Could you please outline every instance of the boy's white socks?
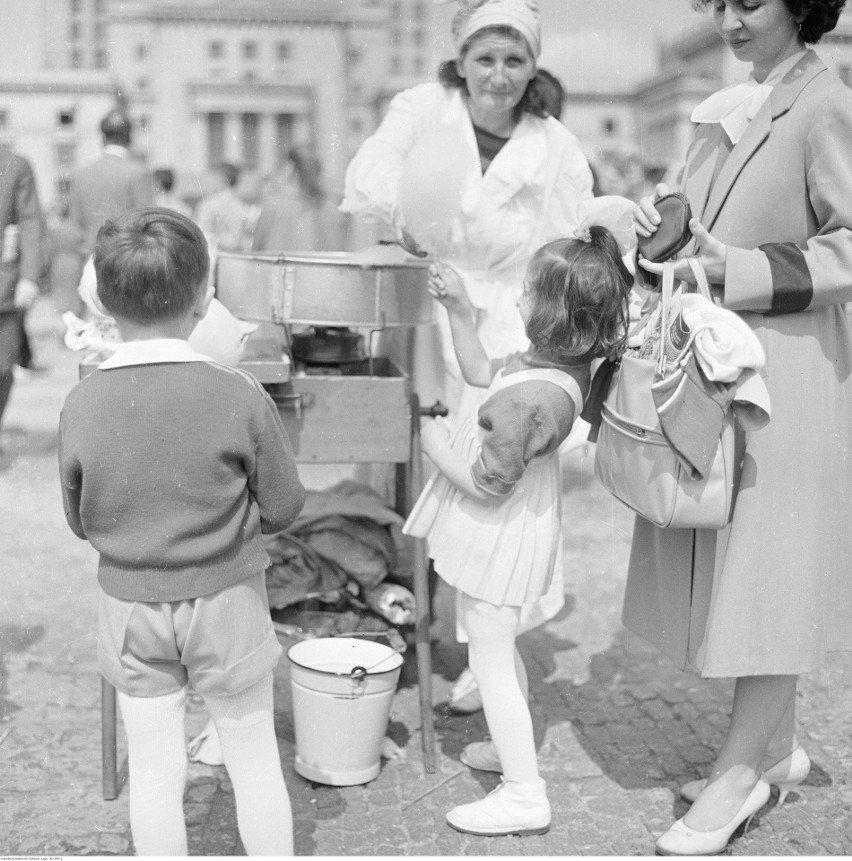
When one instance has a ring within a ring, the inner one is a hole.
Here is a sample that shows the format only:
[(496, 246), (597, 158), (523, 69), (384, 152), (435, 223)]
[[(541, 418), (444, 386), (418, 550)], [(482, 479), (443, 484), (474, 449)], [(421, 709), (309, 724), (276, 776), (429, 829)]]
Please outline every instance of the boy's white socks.
[(293, 830), (290, 800), (283, 777), (273, 719), (273, 680), (271, 675), (249, 688), (231, 697), (205, 697), (205, 702), (216, 725), (227, 770), (234, 789), (239, 830), (246, 852), (250, 855), (293, 855)]
[(187, 773), (184, 721), (186, 693), (183, 689), (178, 692), (157, 697), (134, 697), (118, 692), (118, 700), (128, 740), (130, 822), (136, 854), (148, 856), (184, 856), (188, 854), (186, 829), (183, 808), (183, 799)]

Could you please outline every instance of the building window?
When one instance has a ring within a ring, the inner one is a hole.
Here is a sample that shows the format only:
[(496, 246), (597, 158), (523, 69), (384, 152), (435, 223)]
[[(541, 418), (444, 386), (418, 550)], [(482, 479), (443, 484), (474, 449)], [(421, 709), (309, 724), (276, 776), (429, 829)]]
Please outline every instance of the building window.
[(104, 49), (100, 48), (95, 51), (94, 62), (95, 67), (99, 69), (104, 69), (108, 67), (108, 52)]
[(260, 115), (256, 113), (246, 113), (241, 116), (242, 132), (242, 156), (243, 164), (249, 169), (257, 169), (259, 165), (259, 137)]
[(276, 46), (276, 57), (279, 62), (284, 62), (290, 59), (291, 53), (291, 44), (288, 42), (278, 42)]
[(137, 89), (140, 91), (146, 91), (149, 87), (150, 82), (148, 78), (143, 76), (143, 77), (138, 78), (137, 83)]
[(425, 21), (425, 11), (424, 4), (421, 0), (417, 0), (413, 5), (413, 16), (416, 21), (421, 22)]
[(139, 130), (142, 135), (148, 135), (150, 128), (150, 124), (149, 117), (143, 114), (138, 117), (137, 121)]
[(79, 21), (72, 21), (69, 26), (69, 39), (72, 41), (76, 41), (80, 39), (81, 33), (81, 25)]
[(71, 0), (70, 5), (70, 10), (72, 15), (79, 15), (81, 12), (81, 0)]
[(0, 112), (0, 129), (4, 129), (8, 126), (9, 122), (9, 114), (7, 110), (3, 109)]
[(257, 58), (258, 52), (258, 46), (256, 42), (252, 41), (247, 41), (243, 43), (243, 58), (247, 60), (253, 60)]
[(390, 34), (390, 38), (391, 44), (397, 46), (401, 44), (402, 39), (401, 30), (398, 28), (392, 28)]
[(422, 47), (425, 43), (425, 32), (422, 28), (417, 28), (413, 34), (413, 41), (414, 45), (418, 47)]
[(392, 3), (390, 7), (390, 14), (392, 18), (397, 20), (401, 18), (402, 12), (402, 8), (401, 3), (397, 1)]
[(94, 5), (94, 9), (95, 15), (100, 16), (105, 13), (105, 0), (95, 0)]
[(615, 134), (617, 130), (618, 126), (617, 121), (612, 118), (605, 118), (602, 125), (604, 134), (610, 136)]
[(64, 129), (70, 128), (74, 126), (75, 118), (75, 113), (73, 109), (59, 111), (57, 115), (57, 126)]
[(139, 43), (136, 47), (136, 55), (138, 60), (143, 60), (147, 58), (149, 50), (147, 43)]
[(225, 116), (221, 113), (210, 113), (207, 115), (208, 149), (208, 167), (216, 168), (225, 161)]
[(220, 59), (224, 57), (224, 44), (220, 41), (213, 41), (208, 44), (208, 55), (210, 59)]
[(96, 22), (94, 28), (94, 36), (96, 41), (103, 41), (105, 37), (105, 24), (102, 22)]
[(70, 65), (75, 68), (80, 68), (82, 65), (82, 52), (78, 49), (74, 49), (70, 52), (69, 57)]
[(278, 114), (276, 118), (275, 151), (276, 165), (280, 166), (285, 163), (290, 146), (291, 140), (293, 121), (293, 116), (290, 114)]

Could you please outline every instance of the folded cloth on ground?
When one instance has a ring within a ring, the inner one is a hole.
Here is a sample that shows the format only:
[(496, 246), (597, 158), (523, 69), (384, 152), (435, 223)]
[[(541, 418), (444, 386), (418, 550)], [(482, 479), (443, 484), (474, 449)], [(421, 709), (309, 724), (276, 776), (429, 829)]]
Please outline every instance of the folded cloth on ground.
[(281, 608), (311, 597), (322, 597), (326, 591), (333, 601), (348, 581), (355, 581), (362, 593), (373, 589), (390, 575), (400, 579), (410, 579), (412, 560), (400, 528), (404, 519), (387, 506), (383, 499), (371, 488), (348, 479), (324, 491), (308, 491), (302, 512), (288, 530), (265, 538), (265, 545), (273, 564), (267, 572), (267, 587), (271, 607)]

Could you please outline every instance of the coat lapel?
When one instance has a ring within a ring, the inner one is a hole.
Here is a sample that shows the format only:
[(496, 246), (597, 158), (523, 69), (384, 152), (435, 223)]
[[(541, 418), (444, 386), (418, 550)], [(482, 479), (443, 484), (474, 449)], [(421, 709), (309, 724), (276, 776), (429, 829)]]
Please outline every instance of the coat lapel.
[(751, 122), (742, 138), (733, 148), (710, 191), (701, 215), (702, 224), (710, 231), (730, 191), (744, 167), (770, 134), (772, 122), (778, 117), (787, 112), (806, 85), (814, 76), (824, 70), (825, 66), (813, 51), (809, 51), (773, 89), (770, 97)]

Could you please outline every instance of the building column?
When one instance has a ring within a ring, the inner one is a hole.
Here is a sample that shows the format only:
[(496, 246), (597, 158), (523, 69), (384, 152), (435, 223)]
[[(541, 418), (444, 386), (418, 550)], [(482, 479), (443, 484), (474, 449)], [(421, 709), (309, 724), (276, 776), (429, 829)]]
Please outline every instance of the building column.
[(260, 119), (258, 132), (259, 160), (259, 170), (262, 175), (270, 175), (276, 171), (278, 166), (276, 161), (277, 149), (275, 138), (277, 132), (275, 114), (265, 112), (260, 114)]
[(237, 164), (242, 164), (243, 149), (242, 146), (242, 129), (239, 115), (235, 113), (227, 113), (225, 116), (225, 155), (226, 161)]

